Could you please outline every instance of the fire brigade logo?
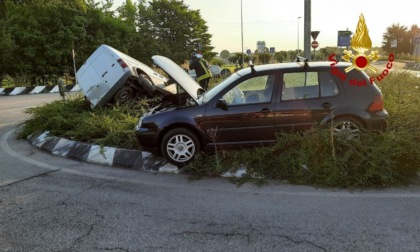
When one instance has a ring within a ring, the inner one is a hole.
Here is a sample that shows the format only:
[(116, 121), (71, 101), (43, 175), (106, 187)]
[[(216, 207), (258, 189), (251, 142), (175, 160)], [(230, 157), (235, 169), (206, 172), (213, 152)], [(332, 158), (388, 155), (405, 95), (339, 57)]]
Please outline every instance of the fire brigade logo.
[(359, 70), (363, 70), (368, 69), (376, 73), (377, 69), (372, 66), (371, 67), (371, 63), (376, 61), (381, 57), (378, 55), (378, 51), (372, 51), (368, 56), (364, 53), (372, 48), (372, 43), (368, 33), (368, 31), (363, 14), (361, 14), (357, 26), (356, 31), (354, 35), (351, 40), (351, 45), (352, 49), (356, 51), (356, 55), (353, 54), (352, 50), (348, 51), (344, 49), (344, 56), (341, 58), (347, 61), (352, 63), (352, 66), (346, 68), (344, 72), (349, 72), (355, 68)]

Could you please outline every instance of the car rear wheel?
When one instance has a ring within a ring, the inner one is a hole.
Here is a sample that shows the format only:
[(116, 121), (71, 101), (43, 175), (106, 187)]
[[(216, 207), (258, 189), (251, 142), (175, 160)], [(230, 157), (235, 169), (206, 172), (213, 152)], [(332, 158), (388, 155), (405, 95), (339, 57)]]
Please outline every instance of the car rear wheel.
[(187, 129), (183, 128), (171, 129), (163, 138), (161, 149), (163, 156), (171, 163), (178, 166), (182, 166), (193, 160), (195, 154), (200, 152), (200, 148), (199, 141), (197, 137), (194, 133)]
[(342, 117), (336, 119), (333, 124), (334, 126), (334, 133), (338, 136), (342, 136), (348, 139), (351, 139), (358, 138), (363, 128), (362, 124), (358, 121), (357, 120), (350, 117)]
[(132, 88), (128, 86), (124, 86), (119, 90), (118, 90), (116, 94), (114, 96), (114, 101), (116, 104), (120, 104), (124, 103), (133, 98), (134, 94), (134, 92)]

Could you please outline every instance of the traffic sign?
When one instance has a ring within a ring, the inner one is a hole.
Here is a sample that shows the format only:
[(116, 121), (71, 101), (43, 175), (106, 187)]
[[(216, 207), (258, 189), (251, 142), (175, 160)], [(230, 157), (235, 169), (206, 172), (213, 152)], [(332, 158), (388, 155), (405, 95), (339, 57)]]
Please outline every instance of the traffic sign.
[(257, 41), (257, 45), (258, 53), (264, 53), (265, 47), (266, 47), (265, 42), (266, 41)]
[(351, 31), (338, 31), (338, 41), (337, 45), (338, 47), (343, 46), (350, 46), (351, 37), (352, 33)]
[(318, 42), (314, 40), (311, 44), (312, 48), (315, 49), (317, 48), (319, 44), (318, 43)]
[(398, 44), (396, 39), (394, 40), (392, 40), (390, 44), (391, 48), (397, 48), (397, 44)]
[(316, 40), (318, 35), (319, 35), (320, 31), (313, 31), (312, 30), (311, 35), (314, 41)]
[(338, 36), (351, 36), (353, 33), (350, 31), (338, 31)]

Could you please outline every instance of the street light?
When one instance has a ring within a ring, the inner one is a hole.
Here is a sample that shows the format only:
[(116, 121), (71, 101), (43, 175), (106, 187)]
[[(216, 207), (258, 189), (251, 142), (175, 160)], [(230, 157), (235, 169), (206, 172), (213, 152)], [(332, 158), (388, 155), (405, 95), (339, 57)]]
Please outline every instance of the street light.
[(243, 15), (242, 4), (242, 0), (241, 1), (241, 34), (242, 48), (241, 55), (242, 61), (241, 68), (245, 67), (244, 66), (244, 52), (243, 37)]
[(300, 15), (297, 19), (297, 55), (299, 55), (299, 19), (301, 19), (301, 17)]

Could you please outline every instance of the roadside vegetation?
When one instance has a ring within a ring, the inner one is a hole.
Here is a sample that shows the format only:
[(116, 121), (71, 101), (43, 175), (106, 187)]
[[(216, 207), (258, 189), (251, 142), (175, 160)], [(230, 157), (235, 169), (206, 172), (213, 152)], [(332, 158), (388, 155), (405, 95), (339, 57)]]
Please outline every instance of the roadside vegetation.
[[(420, 170), (420, 87), (418, 78), (404, 72), (392, 72), (382, 81), (378, 83), (383, 93), (385, 106), (390, 115), (388, 122), (389, 126), (387, 132), (375, 132), (365, 131), (356, 139), (348, 139), (333, 136), (330, 125), (318, 126), (303, 134), (279, 134), (277, 144), (273, 146), (224, 152), (217, 151), (212, 155), (200, 155), (182, 170), (193, 179), (209, 176), (219, 176), (227, 172), (234, 173), (238, 170), (246, 168), (246, 174), (240, 178), (233, 178), (234, 183), (242, 183), (250, 181), (260, 184), (269, 180), (286, 181), (290, 183), (328, 187), (350, 188), (381, 187), (419, 183), (417, 174)], [(48, 131), (53, 135), (83, 142), (122, 148), (136, 149), (140, 148), (134, 136), (134, 128), (139, 116), (149, 108), (151, 101), (145, 100), (132, 102), (119, 106), (91, 109), (80, 94), (62, 99), (43, 106), (29, 109), (30, 118), (22, 125), (19, 136), (25, 139), (30, 133)]]

